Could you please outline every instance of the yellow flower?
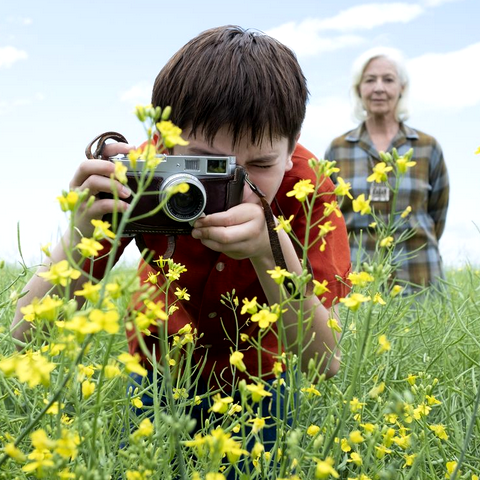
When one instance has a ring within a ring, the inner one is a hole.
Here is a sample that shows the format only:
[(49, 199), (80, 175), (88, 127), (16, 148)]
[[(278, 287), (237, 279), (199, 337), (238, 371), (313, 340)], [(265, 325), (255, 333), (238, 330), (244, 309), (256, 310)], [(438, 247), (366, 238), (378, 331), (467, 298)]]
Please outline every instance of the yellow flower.
[(80, 271), (70, 268), (67, 260), (61, 260), (60, 262), (51, 265), (49, 271), (45, 272), (38, 273), (38, 275), (48, 281), (54, 285), (60, 285), (64, 287), (73, 279), (74, 280), (78, 279), (81, 275)]
[(412, 209), (412, 207), (411, 206), (407, 206), (405, 210), (404, 210), (400, 216), (402, 217), (400, 218), (405, 218), (411, 213)]
[(30, 351), (23, 355), (16, 355), (7, 358), (0, 361), (0, 370), (2, 370), (6, 376), (15, 375), (21, 383), (27, 383), (30, 388), (34, 388), (38, 385), (49, 386), (50, 382), (50, 373), (55, 369), (56, 365), (50, 362), (38, 352)]
[(259, 327), (262, 329), (268, 328), (271, 324), (275, 323), (278, 319), (278, 315), (269, 311), (268, 309), (263, 309), (259, 311), (261, 312), (256, 313), (251, 317), (251, 321), (254, 322), (258, 322)]
[(311, 386), (306, 388), (302, 388), (301, 391), (307, 393), (309, 398), (313, 396), (321, 396), (321, 393), (316, 389), (314, 384), (311, 384)]
[(350, 455), (350, 459), (348, 459), (348, 462), (352, 462), (353, 463), (357, 466), (361, 466), (363, 465), (363, 461), (361, 455), (356, 452), (352, 452)]
[(230, 356), (229, 360), (231, 365), (235, 366), (239, 371), (243, 372), (247, 369), (243, 361), (244, 355), (244, 354), (238, 351), (234, 351)]
[(114, 176), (120, 183), (125, 184), (127, 183), (127, 176), (126, 178), (127, 167), (123, 165), (123, 163), (119, 161), (115, 161)]
[(267, 270), (267, 272), (275, 282), (275, 283), (280, 284), (279, 285), (283, 283), (285, 278), (290, 277), (291, 277), (291, 273), (284, 269), (278, 266), (276, 266), (274, 270)]
[(314, 436), (320, 431), (320, 427), (312, 424), (312, 425), (309, 426), (306, 432), (307, 434), (308, 435), (313, 437)]
[(392, 450), (383, 445), (378, 445), (380, 446), (375, 446), (377, 459), (378, 458), (381, 459), (387, 454), (393, 453), (392, 452)]
[(103, 330), (110, 334), (114, 334), (118, 332), (120, 327), (119, 322), (119, 313), (115, 310), (111, 310), (104, 312), (98, 309), (93, 309), (89, 316), (89, 320), (95, 325), (97, 325), (99, 330)]
[(314, 285), (313, 293), (317, 296), (320, 296), (327, 292), (331, 292), (330, 291), (327, 287), (328, 283), (329, 282), (325, 280), (320, 283), (320, 282), (314, 279), (312, 281)]
[(373, 222), (369, 224), (370, 229), (371, 228), (375, 228), (377, 226), (377, 222)]
[(147, 376), (147, 370), (140, 365), (140, 357), (137, 353), (133, 356), (126, 352), (118, 355), (118, 360), (125, 365), (125, 367), (128, 373), (136, 373), (142, 376)]
[(241, 311), (241, 314), (244, 315), (245, 313), (254, 314), (257, 312), (257, 297), (255, 297), (250, 301), (246, 298), (242, 300), (243, 304)]
[(378, 291), (374, 296), (372, 300), (374, 304), (386, 305), (386, 303), (381, 296), (381, 295)]
[(336, 228), (336, 226), (331, 224), (333, 223), (330, 221), (325, 222), (325, 223), (318, 226), (319, 230), (319, 238), (321, 238), (325, 236), (330, 232), (334, 231)]
[(104, 367), (104, 373), (106, 378), (109, 379), (119, 376), (121, 373), (119, 368), (117, 364), (109, 364)]
[(272, 396), (272, 393), (271, 393), (267, 391), (262, 383), (256, 383), (258, 384), (254, 384), (246, 385), (247, 390), (251, 393), (253, 402), (260, 402), (260, 400), (264, 397), (268, 396)]
[(100, 295), (99, 293), (101, 289), (101, 285), (99, 284), (94, 285), (90, 282), (87, 282), (82, 285), (83, 289), (82, 290), (78, 290), (73, 293), (76, 295), (83, 296), (92, 303), (97, 303), (99, 299)]
[(74, 460), (76, 458), (78, 451), (78, 446), (81, 441), (80, 437), (77, 432), (72, 432), (62, 427), (61, 433), (61, 437), (57, 441), (54, 451), (59, 455), (65, 459), (70, 459)]
[(332, 203), (324, 202), (325, 209), (324, 210), (324, 217), (329, 217), (333, 212), (338, 217), (336, 218), (341, 218), (342, 214), (339, 208), (338, 207), (338, 203), (339, 202), (335, 201), (330, 202)]
[(375, 424), (369, 423), (365, 423), (367, 424), (360, 424), (360, 425), (364, 430), (366, 434), (371, 434), (376, 430), (377, 426)]
[(179, 300), (183, 300), (188, 301), (190, 300), (190, 294), (187, 293), (187, 289), (185, 288), (181, 289), (177, 287), (175, 293)]
[(438, 405), (442, 403), (442, 402), (437, 399), (432, 395), (426, 395), (425, 397), (427, 401), (428, 405)]
[(226, 480), (226, 477), (221, 473), (214, 472), (210, 472), (206, 474), (206, 476), (205, 480)]
[(374, 277), (373, 276), (366, 272), (362, 271), (363, 272), (353, 272), (349, 274), (347, 278), (352, 284), (353, 285), (361, 287), (365, 287), (368, 283), (370, 283), (374, 281)]
[(181, 137), (182, 130), (178, 127), (168, 120), (163, 120), (155, 125), (156, 126), (162, 137), (164, 144), (166, 148), (172, 148), (177, 145), (183, 146), (188, 145), (189, 142), (185, 140)]
[(480, 147), (478, 147), (476, 151), (473, 153), (477, 154), (480, 154)]
[[(457, 462), (455, 461), (448, 461), (450, 462), (446, 462), (446, 466), (447, 472), (445, 475), (446, 478), (450, 478), (453, 473), (457, 467)], [(456, 476), (460, 476), (460, 471), (458, 471)]]
[(366, 405), (366, 403), (362, 402), (361, 403), (357, 397), (353, 397), (349, 404), (350, 410), (353, 414), (354, 413), (362, 409), (362, 407)]
[(398, 294), (402, 292), (404, 288), (399, 285), (395, 285), (392, 289), (390, 293), (390, 296), (393, 298), (397, 296)]
[(102, 220), (92, 219), (91, 222), (94, 227), (93, 238), (97, 240), (105, 238), (109, 238), (114, 239), (115, 235), (110, 229), (110, 223)]
[(57, 201), (58, 200), (60, 204), (61, 210), (65, 212), (74, 210), (78, 202), (79, 198), (79, 194), (75, 191), (71, 191), (67, 193), (65, 191), (62, 196), (57, 197)]
[(358, 212), (362, 215), (367, 215), (371, 213), (370, 198), (367, 201), (365, 198), (365, 194), (362, 194), (352, 201), (352, 205), (354, 212)]
[(315, 478), (321, 479), (325, 479), (331, 476), (335, 478), (339, 478), (339, 474), (333, 467), (334, 461), (331, 457), (327, 457), (325, 460), (317, 462), (315, 473)]
[(82, 384), (82, 394), (84, 399), (87, 399), (94, 393), (95, 389), (95, 383), (85, 380)]
[(284, 219), (284, 217), (283, 216), (279, 216), (277, 220), (278, 220), (278, 225), (273, 229), (276, 231), (284, 230), (286, 233), (290, 233), (292, 229), (291, 225), (291, 221), (294, 219), (294, 215), (291, 215), (288, 219)]
[(385, 162), (379, 162), (374, 166), (373, 171), (373, 172), (367, 179), (368, 182), (373, 182), (374, 180), (377, 184), (378, 183), (384, 182), (388, 180), (388, 176), (386, 175), (394, 168), (391, 166), (387, 166)]
[(132, 435), (132, 437), (136, 440), (137, 440), (143, 437), (149, 437), (153, 434), (154, 430), (153, 424), (151, 422), (149, 418), (145, 418), (140, 424), (138, 428)]
[(310, 179), (305, 180), (301, 180), (297, 182), (294, 186), (292, 191), (288, 192), (286, 195), (289, 197), (295, 196), (295, 198), (301, 202), (304, 202), (309, 194), (313, 193), (315, 190), (315, 186), (312, 184)]
[(233, 398), (229, 396), (228, 397), (224, 397), (222, 398), (220, 394), (216, 394), (213, 398), (214, 402), (213, 406), (208, 410), (213, 412), (222, 414), (226, 413), (229, 407), (229, 403), (230, 405), (233, 401)]
[(282, 363), (277, 361), (278, 362), (274, 362), (274, 364), (272, 368), (272, 371), (277, 378), (283, 373), (283, 367)]
[(373, 399), (379, 398), (378, 397), (379, 395), (384, 392), (385, 388), (385, 384), (386, 383), (382, 382), (378, 385), (373, 387), (368, 393), (369, 397)]
[(402, 468), (404, 468), (408, 466), (412, 466), (414, 461), (416, 457), (416, 454), (408, 454), (404, 456), (405, 462)]
[(349, 435), (349, 441), (354, 444), (358, 444), (363, 442), (365, 439), (359, 430), (354, 430), (356, 431), (352, 431)]
[(332, 330), (341, 333), (342, 330), (340, 326), (335, 318), (329, 318), (327, 321), (327, 326)]
[(352, 449), (347, 439), (346, 438), (342, 438), (340, 444), (341, 449), (342, 451), (347, 453), (351, 451)]
[(421, 403), (414, 409), (413, 413), (413, 417), (418, 420), (422, 417), (427, 416), (428, 416), (431, 410), (431, 407), (423, 403)]
[(406, 380), (407, 380), (408, 383), (413, 386), (416, 382), (416, 380), (418, 377), (417, 375), (409, 374)]
[(144, 405), (142, 401), (139, 397), (135, 397), (130, 400), (131, 405), (138, 409), (139, 409), (143, 408), (143, 404)]
[(337, 185), (334, 191), (335, 194), (339, 196), (347, 196), (351, 199), (353, 198), (350, 192), (351, 186), (350, 182), (346, 183), (341, 176), (337, 177)]
[(342, 303), (352, 311), (357, 311), (360, 307), (362, 303), (370, 301), (370, 297), (367, 297), (359, 293), (352, 293), (346, 298), (341, 298), (340, 301)]
[(11, 458), (20, 463), (25, 462), (26, 458), (25, 454), (12, 443), (9, 443), (5, 445), (4, 450), (5, 454), (9, 456)]
[(416, 161), (409, 161), (409, 158), (405, 157), (399, 157), (396, 162), (399, 173), (403, 174), (407, 172), (408, 168), (410, 168), (416, 165)]
[(395, 239), (391, 236), (389, 236), (384, 238), (379, 242), (380, 247), (389, 247), (393, 244), (394, 240)]
[(271, 418), (269, 417), (257, 417), (253, 419), (248, 420), (250, 421), (248, 422), (253, 424), (252, 428), (252, 432), (257, 434), (260, 430), (264, 428), (266, 419)]
[(76, 249), (80, 251), (81, 255), (85, 257), (93, 257), (98, 255), (100, 250), (101, 250), (105, 247), (93, 238), (89, 238), (83, 237), (80, 243), (76, 245)]
[(380, 354), (391, 350), (391, 345), (386, 336), (387, 335), (381, 334), (378, 339), (379, 347), (377, 351), (377, 353), (379, 353)]

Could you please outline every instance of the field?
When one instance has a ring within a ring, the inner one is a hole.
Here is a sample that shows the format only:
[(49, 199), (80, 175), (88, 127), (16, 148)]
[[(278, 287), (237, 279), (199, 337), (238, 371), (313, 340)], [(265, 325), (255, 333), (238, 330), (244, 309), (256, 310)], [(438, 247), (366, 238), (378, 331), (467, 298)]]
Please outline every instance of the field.
[[(480, 271), (468, 266), (450, 270), (441, 291), (428, 291), (421, 298), (396, 296), (388, 299), (386, 305), (375, 304), (368, 315), (341, 308), (343, 364), (338, 375), (327, 381), (311, 372), (310, 378), (300, 377), (293, 371), (287, 373), (289, 388), (295, 391), (297, 406), (293, 425), (285, 430), (274, 452), (262, 452), (260, 447), (249, 455), (256, 459), (247, 478), (300, 478), (417, 479), (454, 478), (455, 465), (462, 463), (455, 477), (473, 479), (480, 474), (479, 422), (477, 416), (480, 351), (479, 347)], [(55, 367), (49, 376), (49, 366), (31, 363), (21, 379), (8, 372), (4, 361), (14, 350), (8, 327), (13, 315), (15, 292), (20, 291), (25, 279), (16, 268), (4, 266), (1, 272), (1, 356), (2, 360), (0, 418), (3, 453), (0, 475), (4, 478), (179, 478), (179, 457), (186, 478), (211, 478), (224, 467), (236, 463), (232, 448), (245, 449), (249, 439), (241, 438), (249, 414), (212, 414), (210, 428), (205, 427), (197, 447), (190, 445), (188, 407), (193, 402), (179, 393), (165, 409), (157, 404), (146, 410), (154, 413), (152, 423), (141, 423), (145, 416), (135, 416), (132, 411), (132, 399), (126, 396), (128, 378), (124, 364), (109, 374), (103, 368), (127, 350), (123, 329), (112, 335), (103, 332), (93, 335), (88, 348), (78, 360), (80, 344), (66, 345), (54, 340), (43, 350)], [(26, 428), (28, 432), (18, 444), (18, 452), (8, 446), (22, 435)], [(130, 278), (131, 270), (115, 271), (115, 278)], [(261, 427), (257, 433), (245, 433), (261, 444)], [(56, 400), (44, 415), (40, 414), (53, 395)], [(124, 311), (128, 299), (116, 299), (120, 311)], [(89, 393), (84, 382), (95, 386)], [(181, 379), (175, 392), (182, 392)]]

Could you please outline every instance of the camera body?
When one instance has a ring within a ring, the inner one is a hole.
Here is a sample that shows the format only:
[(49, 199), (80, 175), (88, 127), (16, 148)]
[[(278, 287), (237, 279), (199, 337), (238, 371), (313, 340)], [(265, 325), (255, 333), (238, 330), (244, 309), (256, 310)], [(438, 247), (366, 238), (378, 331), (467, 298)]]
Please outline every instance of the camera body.
[[(202, 215), (224, 211), (242, 202), (245, 177), (245, 170), (236, 164), (236, 157), (230, 156), (156, 155), (161, 161), (156, 167), (151, 181), (130, 214), (131, 219), (124, 230), (124, 234), (155, 233), (171, 235), (186, 234), (191, 232), (193, 222)], [(138, 159), (134, 169), (127, 157), (114, 157), (109, 160), (122, 162), (127, 169), (127, 185), (135, 193), (138, 189), (138, 183), (146, 161)], [(168, 193), (172, 188), (184, 183), (190, 187), (186, 193), (175, 193), (168, 198)], [(125, 202), (131, 202), (133, 197), (129, 197)], [(111, 221), (111, 214), (107, 220)], [(158, 209), (163, 202), (163, 207)]]

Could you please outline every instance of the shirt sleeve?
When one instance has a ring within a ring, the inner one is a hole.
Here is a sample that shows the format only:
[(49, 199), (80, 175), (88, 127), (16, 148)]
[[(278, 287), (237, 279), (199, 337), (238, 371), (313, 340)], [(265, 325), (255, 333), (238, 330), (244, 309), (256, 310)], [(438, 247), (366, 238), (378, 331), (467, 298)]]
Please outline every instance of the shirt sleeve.
[(433, 220), (435, 225), (435, 232), (438, 240), (444, 232), (449, 200), (449, 179), (447, 170), (442, 151), (439, 145), (435, 142), (430, 160), (429, 179), (431, 189), (428, 201), (428, 213)]

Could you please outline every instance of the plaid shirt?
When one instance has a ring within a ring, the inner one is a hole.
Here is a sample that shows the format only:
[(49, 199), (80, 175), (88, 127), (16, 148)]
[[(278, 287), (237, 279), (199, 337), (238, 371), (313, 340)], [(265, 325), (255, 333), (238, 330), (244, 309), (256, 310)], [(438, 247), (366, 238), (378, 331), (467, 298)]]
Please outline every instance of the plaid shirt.
[[(441, 148), (435, 138), (401, 124), (398, 132), (392, 141), (388, 151), (395, 147), (400, 155), (404, 155), (411, 147), (414, 151), (412, 159), (417, 164), (408, 170), (401, 183), (396, 206), (397, 216), (409, 206), (413, 209), (405, 223), (395, 233), (395, 238), (408, 229), (413, 229), (415, 235), (397, 245), (395, 251), (398, 267), (395, 275), (397, 279), (419, 285), (426, 285), (443, 275), (441, 257), (439, 251), (438, 241), (444, 230), (449, 198), (449, 184), (447, 171)], [(366, 181), (375, 164), (381, 161), (364, 124), (357, 128), (333, 140), (325, 154), (325, 159), (336, 160), (340, 171), (338, 175), (351, 184), (351, 192), (354, 198), (361, 194), (368, 198), (371, 184)], [(375, 250), (376, 237), (375, 232), (369, 225), (373, 220), (371, 215), (361, 215), (353, 211), (352, 202), (348, 197), (344, 197), (342, 208), (350, 238), (352, 264), (356, 265), (358, 261), (365, 261)], [(389, 202), (371, 202), (372, 207), (385, 218), (391, 210), (391, 197)], [(365, 255), (360, 253), (358, 243), (361, 237)], [(389, 180), (393, 186), (394, 178), (391, 174)]]

